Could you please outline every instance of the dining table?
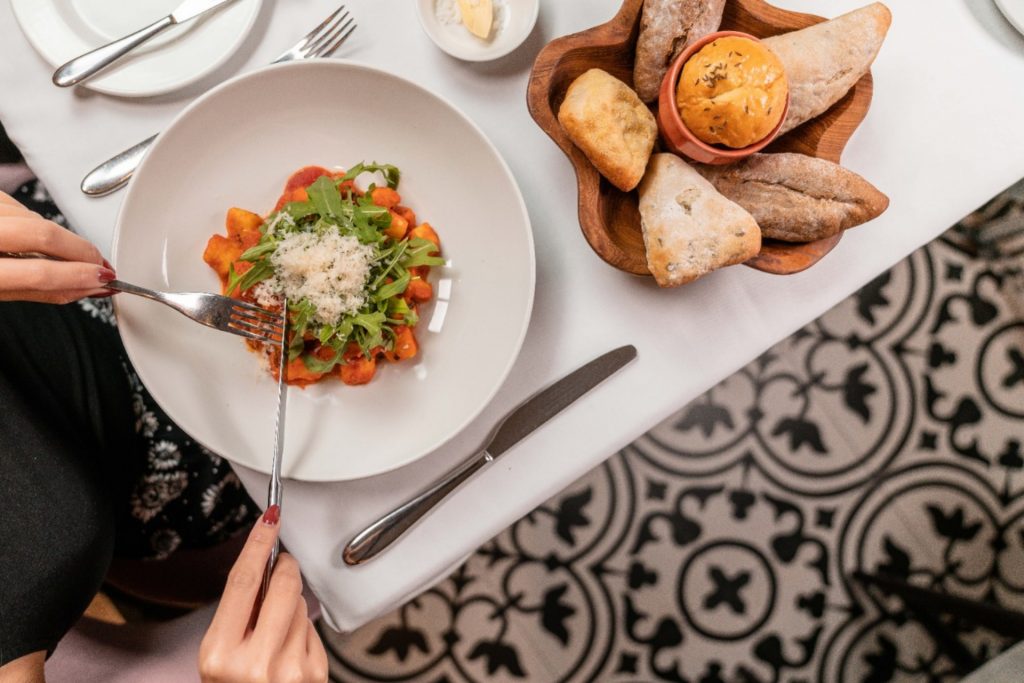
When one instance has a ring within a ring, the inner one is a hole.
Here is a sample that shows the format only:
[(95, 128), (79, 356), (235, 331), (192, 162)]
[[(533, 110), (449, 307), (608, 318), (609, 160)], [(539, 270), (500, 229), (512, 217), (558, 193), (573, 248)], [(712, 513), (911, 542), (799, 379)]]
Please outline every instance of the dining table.
[[(659, 289), (651, 279), (622, 273), (596, 257), (579, 231), (575, 172), (564, 154), (535, 124), (527, 110), (526, 91), (533, 60), (547, 41), (608, 21), (620, 7), (618, 0), (542, 0), (538, 22), (527, 40), (511, 54), (494, 62), (466, 63), (443, 53), (424, 33), (410, 0), (346, 0), (359, 28), (334, 57), (369, 64), (409, 78), (450, 100), (482, 129), (506, 160), (525, 197), (536, 243), (536, 290), (531, 322), (521, 353), (502, 389), (470, 425), (437, 450), (397, 470), (364, 479), (333, 482), (284, 481), (281, 535), (334, 628), (349, 632), (408, 600), (446, 576), (482, 544), (675, 411), (851, 294), (1024, 174), (1024, 41), (1000, 16), (991, 0), (887, 0), (894, 22), (873, 68), (874, 96), (869, 113), (846, 147), (841, 162), (889, 195), (892, 204), (880, 218), (846, 233), (834, 251), (806, 272), (782, 277), (743, 267), (728, 268), (677, 289)], [(124, 191), (93, 199), (78, 190), (83, 175), (103, 160), (166, 127), (190, 102), (222, 80), (263, 67), (335, 8), (337, 0), (264, 0), (255, 24), (240, 49), (227, 62), (199, 82), (165, 95), (134, 99), (100, 95), (83, 87), (62, 90), (51, 83), (52, 70), (21, 33), (8, 2), (0, 3), (0, 120), (72, 226), (108, 254)], [(638, 359), (536, 431), (463, 486), (394, 545), (370, 562), (350, 568), (342, 560), (343, 547), (363, 527), (419, 491), (425, 484), (478, 450), (500, 418), (535, 392), (600, 354), (626, 343), (637, 346)], [(772, 0), (784, 9), (836, 15), (864, 4), (864, 0)], [(255, 501), (265, 500), (268, 475), (236, 465), (236, 473)], [(459, 150), (452, 148), (450, 157), (437, 160), (438, 172), (460, 174)], [(171, 198), (201, 191), (184, 176), (166, 190)], [(354, 91), (352, 97), (365, 97), (368, 118), (381, 103)], [(473, 177), (465, 177), (465, 192), (475, 192)]]

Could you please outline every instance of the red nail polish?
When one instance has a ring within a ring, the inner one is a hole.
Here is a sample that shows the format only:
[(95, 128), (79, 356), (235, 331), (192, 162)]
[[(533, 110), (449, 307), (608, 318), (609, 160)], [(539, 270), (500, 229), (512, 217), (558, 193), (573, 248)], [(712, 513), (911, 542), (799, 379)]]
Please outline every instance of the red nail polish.
[(115, 269), (113, 267), (107, 259), (103, 259), (103, 266), (108, 269), (112, 271)]
[(267, 508), (262, 518), (263, 523), (269, 526), (274, 526), (278, 524), (280, 516), (280, 507), (277, 505), (272, 505)]
[(116, 279), (116, 275), (114, 271), (108, 268), (99, 268), (98, 279), (101, 284), (105, 284), (110, 282)]

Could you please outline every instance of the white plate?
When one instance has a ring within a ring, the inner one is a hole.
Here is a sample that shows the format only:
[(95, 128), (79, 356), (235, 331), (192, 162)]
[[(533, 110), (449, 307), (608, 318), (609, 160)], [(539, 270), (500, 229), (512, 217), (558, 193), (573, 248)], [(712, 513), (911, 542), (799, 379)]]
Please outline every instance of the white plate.
[[(224, 231), (224, 214), (233, 206), (268, 213), (291, 172), (305, 165), (350, 166), (362, 160), (396, 164), (402, 170), (402, 200), (437, 229), (450, 267), (434, 269), (431, 279), (440, 300), (450, 287), (449, 302), (424, 309), (417, 333), (422, 351), (415, 361), (381, 365), (371, 384), (352, 388), (332, 379), (306, 389), (290, 388), (283, 473), (296, 479), (326, 481), (360, 478), (394, 469), (434, 450), (462, 430), (496, 394), (518, 354), (531, 314), (535, 272), (532, 232), (524, 202), (510, 170), (480, 129), (448, 102), (412, 82), (376, 69), (340, 60), (312, 60), (278, 65), (232, 79), (197, 100), (159, 137), (130, 184), (117, 222), (112, 257), (121, 280), (173, 291), (220, 291), (217, 277), (201, 258), (209, 236)], [(185, 431), (214, 451), (238, 463), (267, 472), (271, 461), (276, 385), (239, 338), (202, 327), (165, 307), (140, 298), (121, 295), (114, 297), (120, 330), (131, 361), (154, 398)], [(433, 314), (442, 307), (448, 309), (441, 332), (428, 332)]]
[(485, 40), (474, 36), (461, 24), (445, 24), (440, 21), (436, 11), (437, 3), (444, 0), (417, 0), (417, 12), (423, 29), (436, 45), (449, 54), (457, 58), (468, 61), (489, 61), (505, 56), (525, 41), (535, 26), (539, 12), (539, 0), (501, 0), (505, 6), (504, 11), (507, 15), (504, 27), (498, 31), (492, 30), (492, 38)]
[(1024, 34), (1024, 0), (995, 0), (995, 3), (1007, 19), (1020, 33)]
[[(169, 92), (194, 82), (221, 66), (243, 42), (259, 12), (261, 0), (237, 0), (180, 26), (168, 29), (83, 85), (95, 91), (118, 96), (148, 96)], [(55, 69), (75, 57), (144, 27), (169, 14), (180, 4), (179, 0), (10, 0), (15, 16), (28, 40), (46, 61)]]

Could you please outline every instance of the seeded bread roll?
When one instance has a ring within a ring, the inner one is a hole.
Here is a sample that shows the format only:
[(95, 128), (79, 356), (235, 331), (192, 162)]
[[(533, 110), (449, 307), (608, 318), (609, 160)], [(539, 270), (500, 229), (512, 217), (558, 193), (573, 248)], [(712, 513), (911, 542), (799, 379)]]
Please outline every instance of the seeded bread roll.
[(875, 218), (888, 208), (889, 199), (859, 175), (827, 160), (793, 153), (755, 154), (735, 164), (723, 166), (699, 166), (697, 170), (722, 194), (746, 209), (757, 222), (764, 237), (791, 242), (804, 242), (822, 239)]
[(641, 180), (656, 139), (658, 129), (654, 116), (626, 84), (601, 69), (591, 69), (580, 76), (571, 84), (558, 113), (559, 121), (570, 138), (586, 155), (602, 175), (624, 192), (634, 189)]
[(787, 84), (783, 66), (778, 57), (760, 43), (743, 37), (730, 36), (717, 39), (706, 45), (689, 58), (682, 71), (676, 90), (676, 103), (682, 120), (693, 135), (708, 144), (722, 144), (732, 148), (742, 148), (760, 141), (769, 135), (783, 118), (787, 95)]
[(780, 135), (823, 113), (843, 97), (870, 68), (883, 42), (891, 22), (891, 13), (883, 3), (876, 3), (800, 30), (763, 39), (762, 43), (774, 52), (782, 62), (789, 82), (790, 96), (789, 110), (780, 131)]
[(642, 15), (634, 68), (634, 86), (643, 102), (651, 102), (658, 98), (660, 86), (665, 75), (675, 58), (689, 45), (704, 36), (719, 29), (726, 0), (645, 0)]
[(663, 287), (675, 287), (692, 281), (718, 268), (743, 262), (757, 255), (761, 245), (761, 233), (755, 220), (741, 207), (723, 196), (691, 166), (673, 154), (655, 154), (651, 158), (647, 171), (639, 187), (640, 198), (639, 207), (648, 265), (658, 284)]

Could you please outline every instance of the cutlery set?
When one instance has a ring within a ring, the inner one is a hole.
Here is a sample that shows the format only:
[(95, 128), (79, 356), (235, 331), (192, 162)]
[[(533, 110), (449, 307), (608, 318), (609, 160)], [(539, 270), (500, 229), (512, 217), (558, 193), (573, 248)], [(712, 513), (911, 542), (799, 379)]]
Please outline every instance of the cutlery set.
[(171, 27), (188, 22), (234, 0), (185, 0), (172, 13), (137, 31), (73, 59), (58, 68), (53, 76), (53, 83), (60, 87), (67, 87), (81, 83), (113, 64), (135, 49)]
[[(497, 425), (484, 448), (433, 483), (409, 501), (391, 511), (354, 536), (341, 553), (345, 564), (356, 565), (369, 561), (401, 537), (453, 491), (637, 356), (635, 346), (623, 346), (599, 357), (547, 387), (513, 410)], [(281, 472), (287, 400), (287, 301), (279, 314), (248, 303), (216, 294), (160, 292), (115, 280), (106, 286), (112, 290), (140, 296), (165, 304), (201, 324), (248, 339), (278, 346), (277, 405), (273, 455), (267, 505), (282, 505)], [(55, 85), (66, 87), (83, 83), (168, 28), (193, 20), (234, 0), (185, 0), (169, 15), (140, 30), (69, 61), (57, 69), (52, 78)], [(330, 57), (348, 38), (357, 26), (343, 4), (271, 63)], [(89, 196), (101, 196), (125, 186), (155, 140), (156, 134), (100, 164), (84, 178), (80, 189)], [(278, 551), (276, 544), (264, 572), (261, 597), (266, 591)], [(45, 259), (39, 255), (0, 255)]]

